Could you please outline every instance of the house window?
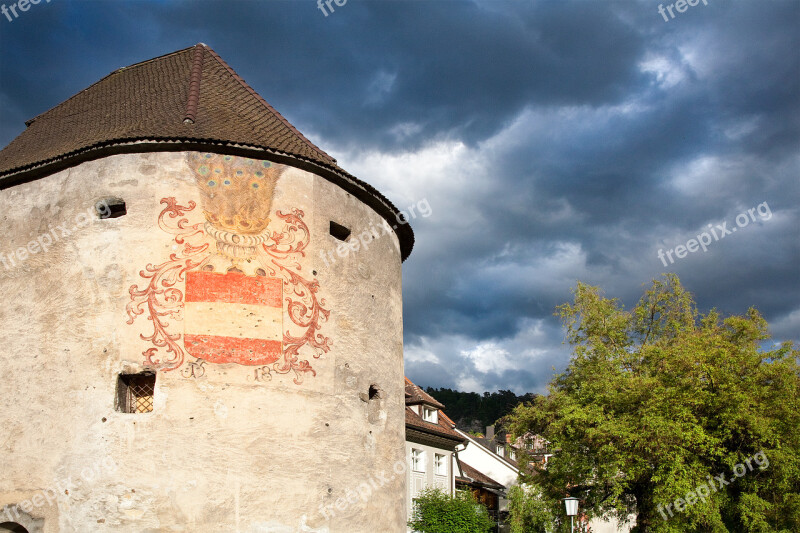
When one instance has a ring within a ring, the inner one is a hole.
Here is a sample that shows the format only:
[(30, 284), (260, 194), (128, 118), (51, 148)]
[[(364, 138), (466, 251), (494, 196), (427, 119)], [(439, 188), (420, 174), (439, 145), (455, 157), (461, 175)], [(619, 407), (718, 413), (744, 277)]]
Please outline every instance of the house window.
[(446, 456), (442, 454), (437, 453), (435, 456), (435, 473), (438, 475), (447, 475)]
[(423, 420), (433, 423), (438, 423), (438, 410), (424, 406), (422, 408)]
[(411, 453), (411, 467), (413, 471), (418, 472), (425, 472), (424, 456), (424, 452), (421, 450), (412, 448)]
[(410, 520), (417, 521), (421, 519), (419, 501), (417, 498), (412, 499), (411, 511), (411, 515)]
[(516, 452), (512, 450), (511, 452), (510, 450), (510, 459), (512, 460), (516, 460)]
[(117, 410), (124, 413), (148, 413), (153, 411), (153, 404), (156, 374), (152, 372), (145, 372), (137, 374), (122, 374), (118, 376), (117, 389)]
[(496, 453), (501, 456), (504, 456), (504, 448), (503, 446), (498, 444), (496, 447)]

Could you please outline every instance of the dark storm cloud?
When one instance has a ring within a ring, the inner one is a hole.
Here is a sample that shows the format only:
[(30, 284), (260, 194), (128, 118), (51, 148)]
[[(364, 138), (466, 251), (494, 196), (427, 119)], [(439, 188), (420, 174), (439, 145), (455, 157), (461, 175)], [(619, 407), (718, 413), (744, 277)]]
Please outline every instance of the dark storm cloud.
[[(542, 391), (554, 367), (562, 369), (569, 355), (553, 308), (569, 299), (577, 279), (601, 286), (633, 306), (648, 281), (665, 271), (677, 271), (703, 311), (715, 305), (725, 313), (743, 313), (751, 304), (766, 315), (778, 339), (800, 338), (799, 239), (800, 199), (800, 4), (794, 1), (702, 3), (666, 23), (657, 12), (657, 2), (349, 1), (325, 18), (312, 0), (292, 2), (124, 2), (40, 4), (12, 23), (0, 20), (0, 143), (5, 144), (23, 128), (22, 121), (46, 110), (115, 69), (200, 42), (208, 43), (269, 102), (352, 172), (376, 186), (401, 208), (425, 197), (433, 208), (431, 217), (412, 220), (418, 243), (404, 267), (405, 337), (408, 375), (421, 385)], [(773, 215), (665, 268), (655, 252), (682, 244), (712, 223), (720, 223), (767, 201)]]

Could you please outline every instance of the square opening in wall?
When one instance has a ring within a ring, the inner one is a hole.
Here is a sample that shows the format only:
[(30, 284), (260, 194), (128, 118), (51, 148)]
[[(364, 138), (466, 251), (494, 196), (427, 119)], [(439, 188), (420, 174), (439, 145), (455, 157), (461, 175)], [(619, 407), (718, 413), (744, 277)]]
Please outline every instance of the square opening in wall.
[(145, 372), (136, 374), (122, 374), (118, 376), (117, 389), (117, 411), (125, 413), (148, 413), (153, 411), (153, 405), (156, 375), (152, 372)]
[(109, 219), (118, 218), (127, 215), (127, 209), (125, 201), (119, 198), (105, 198), (96, 203), (95, 208), (100, 219)]
[(333, 221), (330, 221), (330, 235), (341, 241), (346, 241), (349, 237), (351, 233), (350, 229), (337, 223)]

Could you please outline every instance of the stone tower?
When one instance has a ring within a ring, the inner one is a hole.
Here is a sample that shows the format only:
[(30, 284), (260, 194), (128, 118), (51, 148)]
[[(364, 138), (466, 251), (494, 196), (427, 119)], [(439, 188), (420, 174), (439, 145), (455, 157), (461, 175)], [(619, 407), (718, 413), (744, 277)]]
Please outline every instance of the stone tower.
[(397, 208), (373, 188), (342, 170), (334, 159), (310, 142), (251, 88), (208, 46), (199, 45), (117, 70), (61, 104), (27, 122), (27, 129), (0, 153), (0, 210), (4, 231), (0, 252), (0, 363), (3, 373), (0, 383), (0, 531), (85, 532), (119, 531), (384, 533), (405, 531), (404, 420), (401, 265), (413, 247), (413, 233)]

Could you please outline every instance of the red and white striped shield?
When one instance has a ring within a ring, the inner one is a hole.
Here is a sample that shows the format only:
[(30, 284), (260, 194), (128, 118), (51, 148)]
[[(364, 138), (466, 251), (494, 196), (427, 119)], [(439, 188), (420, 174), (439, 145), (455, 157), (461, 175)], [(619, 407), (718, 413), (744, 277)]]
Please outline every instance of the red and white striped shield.
[(281, 279), (258, 276), (249, 276), (239, 273), (220, 273), (201, 271), (191, 271), (186, 274), (186, 295), (184, 304), (185, 344), (186, 350), (195, 357), (214, 363), (234, 363), (244, 365), (266, 365), (277, 361), (282, 352), (282, 283)]

